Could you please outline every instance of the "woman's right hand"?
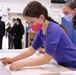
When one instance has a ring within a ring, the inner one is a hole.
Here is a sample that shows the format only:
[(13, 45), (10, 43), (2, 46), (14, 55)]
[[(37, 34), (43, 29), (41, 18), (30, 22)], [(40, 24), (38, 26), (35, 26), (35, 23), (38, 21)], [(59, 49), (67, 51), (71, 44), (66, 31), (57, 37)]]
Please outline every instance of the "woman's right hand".
[(1, 61), (5, 66), (7, 63), (10, 64), (13, 62), (13, 58), (8, 58), (4, 57), (6, 58), (0, 58)]

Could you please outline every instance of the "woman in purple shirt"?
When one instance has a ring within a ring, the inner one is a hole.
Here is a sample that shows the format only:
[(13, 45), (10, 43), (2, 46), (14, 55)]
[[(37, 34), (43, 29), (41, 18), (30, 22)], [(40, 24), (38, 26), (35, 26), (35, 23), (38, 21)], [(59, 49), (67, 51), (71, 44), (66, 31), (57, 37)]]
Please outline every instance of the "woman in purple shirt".
[[(48, 63), (53, 57), (57, 62), (57, 63), (63, 66), (67, 67), (71, 67), (76, 68), (76, 48), (70, 40), (66, 33), (64, 31), (58, 24), (58, 23), (53, 20), (53, 19), (48, 16), (48, 14), (47, 10), (43, 5), (36, 1), (33, 1), (29, 3), (28, 4), (25, 8), (23, 12), (23, 15), (27, 23), (28, 22), (30, 26), (30, 27), (33, 31), (37, 32), (37, 34), (33, 41), (32, 45), (29, 48), (25, 49), (25, 51), (14, 57), (10, 58), (3, 59), (2, 62), (4, 63), (8, 62), (6, 63), (11, 63), (10, 68), (12, 70), (17, 70), (25, 66), (35, 66), (44, 64)], [(42, 45), (44, 46), (45, 50), (44, 56), (41, 56), (35, 59), (26, 60), (18, 62), (16, 61), (18, 60), (29, 57), (30, 56), (34, 54)]]

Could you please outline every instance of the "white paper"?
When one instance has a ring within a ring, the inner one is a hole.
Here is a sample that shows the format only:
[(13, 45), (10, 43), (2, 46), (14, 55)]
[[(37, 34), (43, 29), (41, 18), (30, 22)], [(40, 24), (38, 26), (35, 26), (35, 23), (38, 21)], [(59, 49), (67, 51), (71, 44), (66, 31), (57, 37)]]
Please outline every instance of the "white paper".
[(61, 72), (60, 75), (76, 75), (76, 71), (68, 71), (66, 72)]
[(44, 64), (46, 65), (37, 66), (33, 66), (25, 67), (21, 69), (18, 71), (10, 71), (9, 68), (10, 65), (8, 65), (6, 66), (9, 71), (12, 75), (39, 75), (51, 73), (56, 73), (51, 71), (47, 68), (56, 67), (55, 65), (51, 64)]
[(12, 75), (38, 75), (48, 73), (53, 73), (48, 70), (38, 69), (34, 68), (36, 69), (27, 69), (18, 71), (12, 72), (11, 71)]

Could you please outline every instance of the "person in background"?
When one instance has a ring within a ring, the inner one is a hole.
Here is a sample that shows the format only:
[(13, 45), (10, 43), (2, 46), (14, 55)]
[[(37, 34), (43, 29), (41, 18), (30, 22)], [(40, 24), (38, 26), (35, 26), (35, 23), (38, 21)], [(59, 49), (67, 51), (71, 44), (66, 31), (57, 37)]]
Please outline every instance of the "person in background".
[(24, 28), (20, 18), (17, 18), (16, 21), (15, 29), (14, 42), (15, 49), (22, 49), (22, 37), (24, 33)]
[(72, 21), (73, 18), (76, 14), (76, 1), (69, 1), (63, 5), (63, 14), (66, 16), (64, 16), (67, 21)]
[(11, 48), (13, 49), (15, 47), (14, 42), (15, 35), (16, 29), (15, 30), (16, 26), (16, 19), (14, 17), (12, 20), (13, 25), (11, 31), (11, 37), (12, 43)]
[[(27, 23), (28, 22), (29, 24), (31, 29), (36, 32), (36, 35), (30, 47), (26, 48), (23, 52), (18, 55), (11, 58), (7, 58), (3, 59), (2, 57), (1, 61), (4, 63), (11, 63), (10, 67), (8, 67), (12, 70), (18, 70), (23, 67), (32, 66), (37, 66), (45, 64), (51, 61), (52, 58), (56, 60), (58, 64), (63, 66), (66, 67), (76, 68), (76, 47), (71, 41), (65, 32), (59, 25), (59, 24), (50, 17), (48, 16), (48, 12), (46, 8), (40, 3), (37, 1), (30, 1), (32, 2), (28, 3), (23, 12), (23, 15)], [(44, 55), (42, 56), (40, 56), (36, 58), (27, 60), (19, 61), (17, 60), (20, 60), (24, 58), (26, 58), (34, 54), (42, 45), (44, 46), (45, 50)]]
[(76, 31), (76, 13), (72, 20), (73, 22), (73, 26)]
[[(69, 35), (69, 37), (74, 44), (76, 45), (76, 39), (75, 41), (76, 37), (76, 21), (75, 23), (76, 19), (75, 21), (76, 17), (76, 1), (69, 1), (63, 5), (63, 9), (64, 19), (66, 19), (62, 21), (62, 24), (65, 25), (66, 29), (67, 28)], [(66, 21), (65, 22), (65, 20), (66, 20)]]
[(11, 30), (12, 28), (10, 23), (8, 22), (7, 24), (8, 28), (6, 30), (8, 34), (8, 37), (9, 41), (8, 39), (9, 43), (9, 49), (12, 49), (11, 45), (12, 47), (12, 41), (11, 34)]
[(5, 34), (5, 23), (6, 22), (2, 21), (1, 22), (2, 16), (0, 16), (0, 49), (2, 49), (2, 41), (3, 37)]

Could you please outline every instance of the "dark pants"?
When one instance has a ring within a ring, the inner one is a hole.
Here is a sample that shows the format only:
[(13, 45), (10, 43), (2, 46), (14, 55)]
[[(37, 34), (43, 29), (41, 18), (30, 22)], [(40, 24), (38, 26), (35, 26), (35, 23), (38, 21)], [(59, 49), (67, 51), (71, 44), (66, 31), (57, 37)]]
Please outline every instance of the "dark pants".
[(0, 37), (0, 49), (2, 49), (2, 38), (4, 37)]
[(9, 37), (9, 49), (13, 49), (14, 46), (13, 39), (10, 35)]
[(14, 39), (14, 43), (15, 49), (22, 49), (22, 43), (21, 39)]

